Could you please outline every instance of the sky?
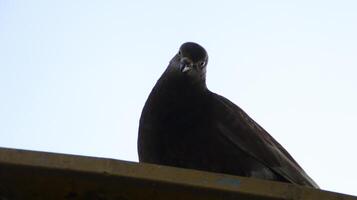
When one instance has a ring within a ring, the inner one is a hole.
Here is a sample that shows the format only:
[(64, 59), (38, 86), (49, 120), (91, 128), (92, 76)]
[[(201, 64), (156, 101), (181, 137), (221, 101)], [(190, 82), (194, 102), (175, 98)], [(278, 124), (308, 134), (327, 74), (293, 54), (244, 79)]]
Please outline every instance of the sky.
[(207, 84), (209, 89), (228, 98), (242, 108), (288, 150), (306, 171), (323, 189), (357, 195), (357, 125), (357, 77), (357, 2), (352, 0), (332, 1), (303, 0), (297, 1), (185, 1), (49, 1), (45, 0), (23, 1), (0, 0), (0, 147), (6, 147), (111, 158), (133, 161), (138, 161), (136, 144), (139, 120), (142, 108), (153, 86), (183, 42), (194, 41), (205, 47), (210, 57), (207, 72)]

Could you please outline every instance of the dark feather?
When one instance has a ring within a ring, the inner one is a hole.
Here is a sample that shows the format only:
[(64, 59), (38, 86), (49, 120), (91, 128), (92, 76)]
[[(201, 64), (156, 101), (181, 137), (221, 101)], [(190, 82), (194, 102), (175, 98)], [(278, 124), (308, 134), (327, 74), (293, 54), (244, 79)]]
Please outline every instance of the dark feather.
[(213, 93), (212, 97), (216, 103), (211, 104), (216, 106), (215, 114), (217, 121), (218, 133), (225, 137), (237, 147), (241, 149), (262, 164), (281, 176), (289, 182), (301, 185), (305, 185), (318, 188), (318, 186), (305, 172), (293, 158), (273, 137), (251, 118), (241, 109), (229, 100), (219, 95)]

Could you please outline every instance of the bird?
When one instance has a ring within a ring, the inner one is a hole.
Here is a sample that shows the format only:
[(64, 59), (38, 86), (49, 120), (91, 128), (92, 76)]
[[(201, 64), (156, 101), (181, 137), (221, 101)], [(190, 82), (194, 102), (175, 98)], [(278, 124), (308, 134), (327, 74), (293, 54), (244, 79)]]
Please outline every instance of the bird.
[(207, 51), (200, 45), (194, 42), (186, 42), (181, 45), (178, 51), (171, 60), (168, 66), (154, 86), (143, 108), (139, 122), (138, 138), (137, 143), (139, 162), (148, 163), (220, 173), (288, 183), (314, 188), (320, 188), (315, 182), (283, 147), (273, 137), (238, 106), (226, 98), (209, 90), (206, 84), (206, 75), (208, 59)]

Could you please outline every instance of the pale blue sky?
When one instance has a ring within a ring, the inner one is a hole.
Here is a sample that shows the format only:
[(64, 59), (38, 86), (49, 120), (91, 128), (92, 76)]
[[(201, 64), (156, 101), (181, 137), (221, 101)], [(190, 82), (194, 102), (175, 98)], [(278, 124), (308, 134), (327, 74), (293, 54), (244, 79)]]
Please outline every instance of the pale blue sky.
[(357, 57), (357, 1), (219, 1), (215, 3), (206, 1), (76, 1), (14, 1), (0, 0), (0, 146), (36, 150), (95, 156), (137, 161), (136, 145), (138, 122), (143, 105), (151, 89), (180, 45), (186, 41), (196, 41), (206, 48), (210, 57), (207, 80), (209, 89), (230, 99), (245, 110), (290, 152), (317, 183), (324, 189), (357, 195), (357, 136), (357, 95), (356, 91)]

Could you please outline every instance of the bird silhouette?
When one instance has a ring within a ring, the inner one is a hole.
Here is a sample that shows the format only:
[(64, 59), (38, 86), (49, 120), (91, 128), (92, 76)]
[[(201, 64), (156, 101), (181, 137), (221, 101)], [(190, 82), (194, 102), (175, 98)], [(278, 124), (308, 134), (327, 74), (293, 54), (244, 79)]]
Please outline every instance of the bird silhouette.
[(229, 174), (291, 183), (315, 188), (319, 187), (305, 172), (287, 151), (265, 130), (246, 114), (243, 110), (226, 98), (210, 91), (206, 85), (206, 71), (208, 60), (208, 55), (205, 49), (197, 43), (188, 42), (181, 45), (178, 52), (171, 60), (168, 66), (152, 90), (146, 102), (141, 115), (139, 127), (138, 144), (139, 161), (143, 162)]

